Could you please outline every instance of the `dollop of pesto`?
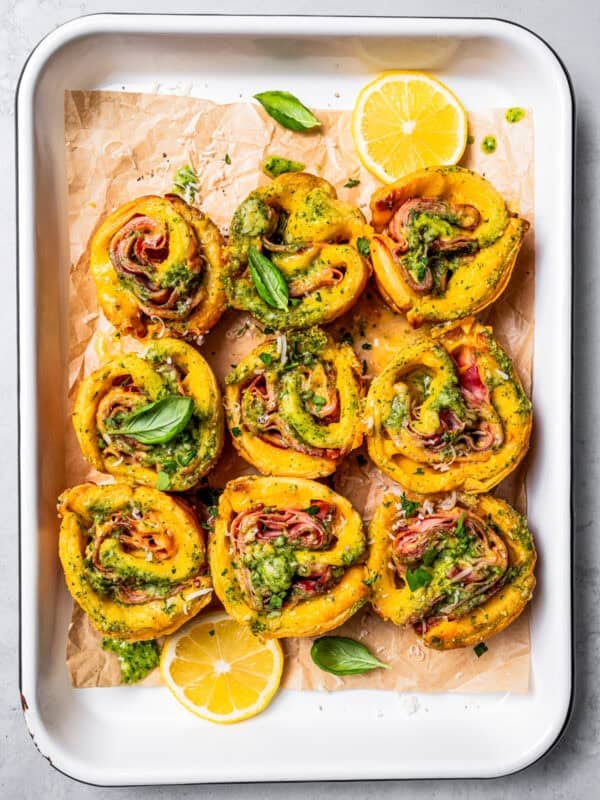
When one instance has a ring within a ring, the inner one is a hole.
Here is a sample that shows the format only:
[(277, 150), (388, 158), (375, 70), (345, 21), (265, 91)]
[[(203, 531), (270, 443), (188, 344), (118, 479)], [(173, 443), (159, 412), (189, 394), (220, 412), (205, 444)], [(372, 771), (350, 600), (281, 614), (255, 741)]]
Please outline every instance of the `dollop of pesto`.
[(506, 120), (510, 123), (516, 123), (523, 119), (525, 115), (525, 109), (518, 107), (513, 107), (506, 110), (505, 116)]
[(264, 161), (262, 165), (263, 172), (272, 178), (274, 178), (286, 173), (303, 171), (305, 167), (304, 163), (277, 156), (269, 156)]
[(484, 153), (490, 154), (496, 151), (497, 147), (497, 142), (496, 138), (492, 135), (488, 135), (482, 140), (481, 148)]
[(125, 684), (130, 684), (139, 682), (154, 669), (159, 665), (160, 651), (156, 640), (136, 642), (129, 642), (117, 639), (103, 638), (102, 647), (105, 651), (114, 653), (119, 659), (122, 679)]

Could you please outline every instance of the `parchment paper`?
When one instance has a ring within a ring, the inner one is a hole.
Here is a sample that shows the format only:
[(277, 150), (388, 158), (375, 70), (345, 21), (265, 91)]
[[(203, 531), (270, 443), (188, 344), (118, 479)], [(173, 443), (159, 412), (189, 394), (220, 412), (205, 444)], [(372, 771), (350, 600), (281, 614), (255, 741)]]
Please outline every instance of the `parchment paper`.
[[(350, 133), (350, 111), (319, 111), (324, 128), (317, 134), (296, 134), (277, 125), (257, 105), (242, 103), (223, 105), (188, 97), (108, 92), (73, 91), (65, 93), (65, 121), (71, 265), (70, 300), (69, 396), (71, 404), (80, 379), (113, 354), (144, 348), (131, 337), (114, 338), (114, 331), (99, 310), (88, 265), (88, 240), (99, 219), (118, 205), (139, 195), (169, 191), (175, 169), (189, 163), (199, 176), (201, 187), (196, 202), (225, 233), (236, 206), (258, 185), (269, 182), (259, 169), (265, 155), (280, 155), (306, 163), (306, 170), (321, 175), (336, 186), (340, 198), (358, 204), (368, 217), (368, 201), (378, 182), (359, 164)], [(530, 638), (527, 614), (488, 643), (489, 651), (478, 659), (471, 648), (438, 654), (421, 645), (413, 630), (404, 631), (382, 621), (367, 607), (338, 631), (364, 642), (393, 668), (341, 679), (318, 670), (308, 656), (312, 640), (287, 640), (283, 687), (302, 689), (380, 688), (406, 692), (425, 691), (528, 691)], [(533, 221), (533, 126), (530, 112), (517, 124), (506, 123), (503, 108), (469, 113), (469, 130), (474, 139), (462, 163), (486, 175), (504, 196), (511, 209)], [(494, 325), (496, 335), (511, 356), (528, 392), (531, 388), (534, 279), (533, 233), (529, 232), (509, 288), (484, 318)], [(371, 283), (356, 306), (331, 328), (350, 331), (369, 380), (382, 369), (408, 329), (403, 317), (388, 311)], [(75, 607), (68, 635), (67, 666), (74, 687), (113, 686), (121, 682), (117, 657), (100, 649), (100, 638), (82, 612)], [(247, 315), (230, 310), (200, 346), (222, 385), (226, 373), (260, 340), (260, 333)], [(364, 448), (348, 457), (335, 474), (334, 489), (348, 496), (368, 522), (389, 480), (371, 465)], [(66, 477), (68, 486), (87, 480), (113, 482), (110, 478), (91, 469), (82, 458), (70, 421), (66, 420)], [(208, 481), (217, 488), (235, 476), (255, 472), (228, 446)], [(500, 486), (498, 493), (525, 511), (525, 466)], [(499, 142), (494, 154), (484, 154), (480, 142), (491, 133)], [(157, 670), (144, 681), (148, 686), (161, 683)], [(350, 177), (361, 180), (356, 188), (343, 188)], [(366, 339), (373, 349), (361, 349)]]

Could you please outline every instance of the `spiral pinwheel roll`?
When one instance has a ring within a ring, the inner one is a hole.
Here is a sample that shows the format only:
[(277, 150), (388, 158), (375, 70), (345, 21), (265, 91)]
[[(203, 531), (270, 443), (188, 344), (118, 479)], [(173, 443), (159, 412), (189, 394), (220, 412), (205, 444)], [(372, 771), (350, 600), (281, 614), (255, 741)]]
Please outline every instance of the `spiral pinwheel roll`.
[(267, 340), (243, 359), (228, 377), (225, 397), (228, 425), (239, 453), (262, 473), (313, 478), (331, 474), (345, 455), (362, 443), (363, 425), (360, 418), (362, 406), (362, 387), (359, 364), (352, 348), (348, 344), (337, 345), (319, 328), (290, 334)]
[(110, 637), (134, 641), (150, 639), (173, 632), (201, 610), (212, 598), (212, 584), (208, 573), (204, 533), (189, 508), (182, 502), (154, 489), (118, 484), (99, 486), (88, 482), (67, 490), (59, 497), (58, 510), (62, 519), (59, 540), (59, 553), (69, 591), (97, 630)]
[(369, 454), (377, 466), (409, 490), (423, 494), (458, 489), (476, 493), (488, 491), (514, 470), (527, 452), (532, 424), (531, 404), (509, 359), (493, 338), (492, 330), (470, 318), (461, 322), (432, 329), (429, 334), (415, 335), (372, 383), (367, 398)]
[(98, 300), (109, 321), (120, 331), (142, 337), (146, 335), (148, 325), (163, 326), (173, 335), (194, 340), (209, 331), (217, 322), (225, 308), (226, 298), (223, 283), (223, 261), (221, 237), (217, 228), (208, 217), (176, 195), (144, 196), (123, 205), (107, 217), (96, 230), (91, 241), (90, 268), (95, 280)]
[(536, 559), (534, 543), (525, 518), (504, 501), (488, 495), (456, 497), (455, 493), (446, 497), (410, 500), (405, 496), (387, 494), (376, 512), (369, 530), (371, 544), (368, 565), (373, 607), (380, 616), (402, 626), (413, 625), (427, 646), (442, 650), (475, 645), (503, 630), (519, 616), (531, 598), (535, 584), (534, 570)]
[(154, 341), (144, 355), (127, 354), (111, 360), (84, 379), (79, 388), (73, 412), (73, 422), (83, 455), (96, 469), (135, 483), (176, 491), (192, 488), (209, 470), (219, 457), (223, 442), (224, 428), (221, 396), (216, 379), (207, 363), (194, 348), (180, 340), (164, 338)]
[(507, 286), (529, 223), (518, 217), (510, 216), (502, 197), (485, 178), (464, 168), (452, 166), (423, 169), (375, 192), (371, 200), (372, 224), (376, 232), (371, 241), (371, 254), (377, 285), (386, 302), (398, 312), (405, 312), (410, 323), (416, 327), (424, 322), (440, 322), (455, 319), (479, 312), (496, 300)]
[[(235, 212), (230, 229), (228, 275), (226, 283), (230, 303), (236, 308), (249, 311), (266, 325), (278, 329), (301, 328), (332, 321), (349, 309), (355, 302), (363, 290), (370, 274), (370, 265), (357, 248), (358, 240), (372, 232), (359, 209), (338, 199), (334, 188), (325, 180), (306, 173), (283, 174), (266, 186), (253, 191)], [(255, 282), (250, 264), (252, 251), (257, 258), (267, 258), (267, 272), (273, 273), (274, 266), (283, 285), (283, 295), (274, 303)], [(368, 250), (368, 238), (363, 241)]]
[(209, 546), (210, 565), (217, 595), (231, 616), (250, 625), (255, 633), (270, 637), (309, 636), (318, 635), (343, 623), (364, 603), (368, 595), (368, 587), (364, 584), (365, 566), (359, 563), (365, 554), (365, 541), (361, 518), (348, 501), (321, 484), (309, 480), (288, 478), (246, 477), (229, 482), (221, 496)]

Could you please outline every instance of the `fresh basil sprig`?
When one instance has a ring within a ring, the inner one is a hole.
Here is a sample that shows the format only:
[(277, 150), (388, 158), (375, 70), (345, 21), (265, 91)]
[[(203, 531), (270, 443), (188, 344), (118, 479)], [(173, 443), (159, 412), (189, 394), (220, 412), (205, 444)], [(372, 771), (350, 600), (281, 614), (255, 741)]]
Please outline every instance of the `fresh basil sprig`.
[(351, 638), (335, 636), (326, 636), (315, 640), (311, 648), (311, 657), (314, 663), (322, 670), (338, 675), (346, 675), (361, 674), (377, 668), (391, 669), (390, 665), (381, 662), (361, 643)]
[(257, 250), (253, 245), (248, 248), (248, 258), (250, 273), (258, 294), (267, 305), (282, 310), (287, 310), (289, 305), (289, 297), (288, 288), (284, 278), (273, 262)]
[(126, 435), (146, 445), (160, 444), (168, 442), (184, 429), (189, 422), (193, 411), (193, 400), (189, 397), (178, 395), (170, 395), (159, 400), (146, 405), (136, 410), (127, 417), (119, 428), (108, 431), (114, 435)]
[(294, 131), (308, 131), (320, 127), (321, 123), (309, 109), (301, 103), (299, 99), (289, 92), (283, 91), (266, 91), (253, 96), (261, 103), (267, 113), (284, 127)]

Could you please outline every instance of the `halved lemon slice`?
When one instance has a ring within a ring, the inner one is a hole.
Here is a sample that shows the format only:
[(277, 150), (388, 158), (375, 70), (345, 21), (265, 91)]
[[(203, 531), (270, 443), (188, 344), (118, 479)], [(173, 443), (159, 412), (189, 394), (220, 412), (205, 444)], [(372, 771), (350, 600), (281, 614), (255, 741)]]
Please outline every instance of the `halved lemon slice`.
[(388, 71), (361, 89), (354, 108), (352, 123), (353, 138), (360, 158), (365, 167), (384, 182), (392, 182), (423, 167), (457, 164), (463, 154), (467, 141), (467, 118), (465, 110), (455, 95), (443, 84), (425, 73), (408, 71)]
[(254, 636), (248, 628), (239, 624), (222, 612), (214, 612), (186, 625), (166, 640), (161, 657), (161, 671), (164, 682), (175, 697), (185, 708), (200, 717), (217, 723), (234, 723), (256, 715), (268, 705), (280, 684), (284, 660), (282, 648), (276, 640), (262, 642)]

